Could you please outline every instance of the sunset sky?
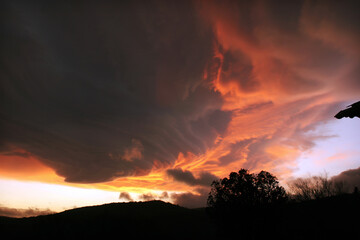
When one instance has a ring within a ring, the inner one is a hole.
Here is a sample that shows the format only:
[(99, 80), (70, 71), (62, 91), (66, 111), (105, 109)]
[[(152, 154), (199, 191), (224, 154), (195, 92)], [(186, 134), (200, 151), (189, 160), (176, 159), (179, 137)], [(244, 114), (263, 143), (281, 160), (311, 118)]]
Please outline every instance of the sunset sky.
[(282, 185), (297, 177), (327, 173), (330, 178), (348, 170), (360, 168), (360, 118), (335, 119), (334, 115), (350, 104), (360, 100), (360, 1), (73, 1), (7, 1), (0, 3), (1, 24), (0, 79), (0, 212), (14, 212), (25, 216), (37, 211), (59, 211), (75, 207), (121, 201), (160, 199), (188, 207), (205, 206), (211, 182), (241, 168), (256, 172), (266, 170), (277, 176)]

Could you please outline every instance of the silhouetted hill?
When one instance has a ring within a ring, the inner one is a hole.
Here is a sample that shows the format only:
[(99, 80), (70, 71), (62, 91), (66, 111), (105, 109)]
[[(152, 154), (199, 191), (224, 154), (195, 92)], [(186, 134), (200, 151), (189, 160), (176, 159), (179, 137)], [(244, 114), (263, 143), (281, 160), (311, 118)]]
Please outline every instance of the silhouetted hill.
[(360, 194), (344, 194), (342, 195), (329, 197), (321, 199), (298, 202), (289, 202), (285, 204), (270, 206), (249, 207), (234, 209), (225, 209), (220, 212), (215, 211), (211, 214), (215, 217), (217, 228), (217, 235), (222, 237), (218, 239), (257, 239), (261, 240), (270, 239), (282, 239), (286, 240), (291, 239), (315, 240), (324, 239), (358, 239), (353, 237), (357, 233), (360, 222)]
[(360, 194), (345, 194), (343, 195), (300, 202), (294, 202), (270, 207), (266, 207), (229, 209), (229, 211), (217, 214), (205, 209), (189, 209), (160, 201), (120, 203), (114, 203), (97, 206), (85, 207), (69, 210), (59, 213), (48, 215), (18, 219), (16, 218), (0, 217), (0, 238), (5, 239), (85, 239), (108, 238), (121, 239), (125, 238), (142, 239), (265, 239), (335, 239), (348, 239), (356, 233), (359, 225), (360, 207)]
[(3, 237), (5, 233), (8, 239), (19, 239), (23, 238), (46, 239), (83, 239), (90, 237), (93, 239), (97, 237), (121, 238), (150, 239), (148, 238), (161, 239), (167, 239), (182, 238), (187, 239), (195, 237), (202, 239), (209, 239), (214, 232), (210, 222), (206, 215), (204, 210), (192, 210), (160, 201), (150, 201), (148, 202), (114, 203), (97, 206), (85, 207), (69, 210), (59, 213), (49, 215), (18, 219), (3, 217), (0, 218), (0, 231)]
[(343, 194), (335, 196), (329, 197), (316, 200), (312, 200), (289, 204), (285, 206), (286, 213), (283, 215), (282, 224), (282, 228), (286, 230), (287, 234), (285, 239), (357, 239), (359, 226), (360, 222), (360, 194)]

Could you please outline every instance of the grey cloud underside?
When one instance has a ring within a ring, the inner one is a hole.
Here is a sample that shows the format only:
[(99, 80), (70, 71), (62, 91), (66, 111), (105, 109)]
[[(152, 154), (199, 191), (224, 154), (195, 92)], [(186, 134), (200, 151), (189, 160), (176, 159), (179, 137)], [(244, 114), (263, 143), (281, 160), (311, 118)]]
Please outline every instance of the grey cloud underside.
[(337, 175), (333, 177), (332, 178), (333, 181), (338, 182), (343, 182), (344, 186), (343, 185), (344, 189), (343, 190), (350, 193), (354, 191), (355, 187), (359, 189), (360, 187), (360, 167), (356, 169), (351, 169), (344, 171)]
[(205, 207), (210, 190), (210, 188), (200, 188), (196, 189), (197, 194), (196, 194), (189, 192), (177, 194), (175, 193), (170, 196), (173, 200), (175, 204), (189, 208), (198, 208)]
[[(39, 158), (70, 182), (100, 182), (123, 176), (145, 174), (150, 171), (155, 160), (170, 165), (180, 152), (200, 153), (212, 145), (217, 135), (225, 132), (231, 114), (220, 110), (222, 102), (219, 94), (212, 91), (202, 81), (203, 72), (207, 61), (212, 57), (213, 33), (196, 15), (192, 4), (188, 2), (163, 4), (146, 1), (142, 3), (106, 3), (70, 4), (59, 2), (55, 4), (8, 1), (2, 8), (1, 39), (1, 108), (0, 123), (1, 133), (0, 142), (2, 151), (9, 146), (15, 146), (26, 150)], [(126, 150), (132, 149), (134, 139), (142, 145), (139, 156), (125, 160), (122, 156)]]
[(0, 205), (0, 216), (4, 216), (14, 218), (30, 217), (35, 216), (52, 214), (55, 212), (48, 210), (50, 209), (42, 210), (35, 208), (22, 209), (12, 208), (5, 207)]
[(199, 176), (195, 177), (192, 172), (187, 170), (182, 170), (181, 168), (178, 168), (174, 169), (169, 169), (167, 170), (167, 174), (175, 180), (181, 182), (185, 183), (191, 186), (197, 186), (195, 185), (204, 186), (210, 186), (210, 185), (213, 181), (219, 179), (216, 176), (208, 172), (201, 172)]

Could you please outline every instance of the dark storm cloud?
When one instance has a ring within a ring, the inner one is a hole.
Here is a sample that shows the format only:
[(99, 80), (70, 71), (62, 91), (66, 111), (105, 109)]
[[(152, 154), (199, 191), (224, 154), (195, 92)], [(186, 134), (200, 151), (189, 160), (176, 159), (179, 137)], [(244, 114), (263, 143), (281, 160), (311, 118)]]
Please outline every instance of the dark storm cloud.
[(50, 2), (9, 1), (2, 6), (1, 36), (1, 110), (0, 121), (2, 150), (9, 146), (16, 146), (33, 154), (71, 182), (97, 182), (110, 180), (116, 177), (132, 175), (143, 175), (150, 171), (155, 160), (170, 165), (180, 152), (200, 153), (213, 144), (216, 135), (224, 133), (231, 114), (219, 110), (222, 102), (220, 94), (209, 90), (202, 80), (203, 72), (207, 59), (211, 58), (213, 36), (209, 27), (197, 17), (193, 5), (189, 2), (146, 1), (142, 2), (90, 1), (86, 3)]
[(211, 182), (213, 181), (217, 179), (218, 178), (214, 175), (208, 172), (201, 172), (199, 176), (200, 177), (195, 177), (191, 171), (185, 170), (185, 171), (180, 168), (175, 168), (177, 169), (169, 169), (167, 170), (167, 174), (172, 177), (175, 181), (183, 182), (191, 186), (199, 185), (204, 186), (210, 186)]

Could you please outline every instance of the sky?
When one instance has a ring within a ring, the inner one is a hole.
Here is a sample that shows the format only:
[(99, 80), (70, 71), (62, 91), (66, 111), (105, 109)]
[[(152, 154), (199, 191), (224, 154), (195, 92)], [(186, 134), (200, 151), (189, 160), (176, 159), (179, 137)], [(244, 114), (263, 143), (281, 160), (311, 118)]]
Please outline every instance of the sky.
[(264, 170), (271, 172), (283, 184), (297, 177), (326, 173), (330, 176), (345, 176), (349, 171), (354, 178), (360, 178), (360, 123), (360, 119), (335, 119), (334, 115), (350, 104), (360, 100), (360, 54), (359, 1), (114, 1), (8, 1), (1, 2), (0, 83), (0, 212), (12, 213), (16, 216), (63, 210), (75, 207), (121, 201), (140, 201), (159, 199), (188, 207), (205, 206), (211, 182), (244, 167), (254, 173)]

